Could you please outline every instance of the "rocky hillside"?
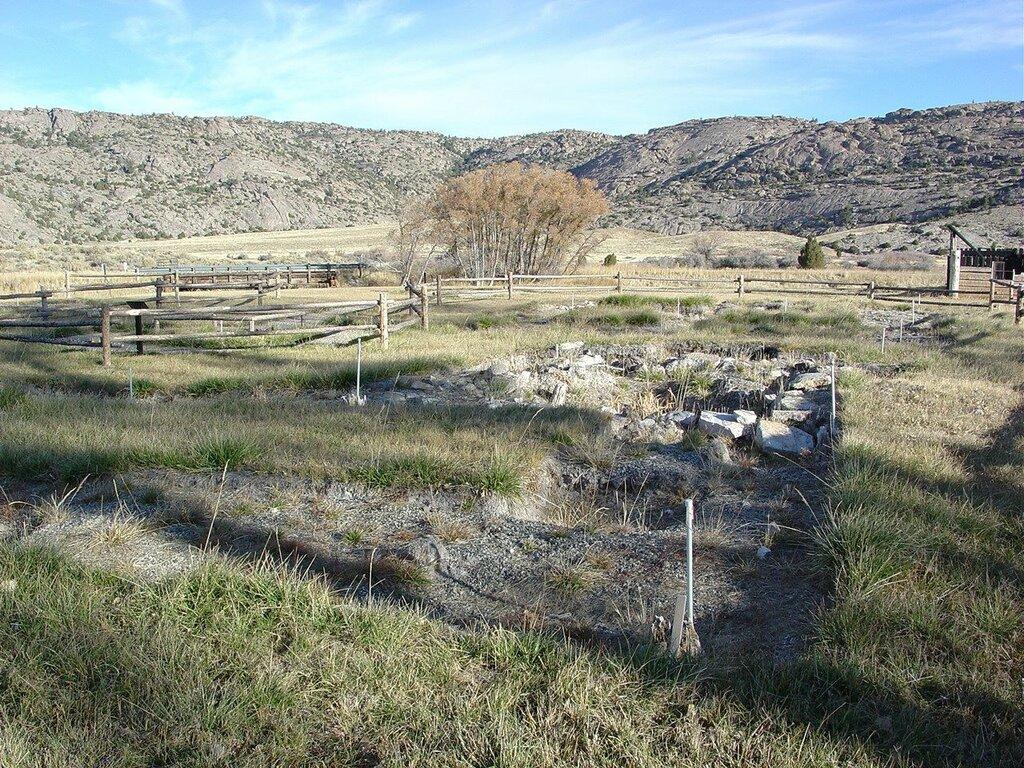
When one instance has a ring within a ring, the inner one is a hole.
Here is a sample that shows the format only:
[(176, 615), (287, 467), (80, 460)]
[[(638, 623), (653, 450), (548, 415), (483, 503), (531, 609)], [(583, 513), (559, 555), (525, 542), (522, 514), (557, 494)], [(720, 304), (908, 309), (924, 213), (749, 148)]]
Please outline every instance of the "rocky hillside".
[(706, 228), (830, 231), (883, 222), (917, 223), (960, 212), (1024, 203), (1024, 102), (1001, 102), (890, 113), (886, 117), (824, 123), (778, 117), (699, 120), (623, 137), (571, 130), (489, 140), (457, 138), (427, 132), (362, 130), (324, 123), (274, 122), (258, 118), (184, 118), (167, 115), (129, 116), (98, 112), (32, 109), (0, 112), (0, 244), (148, 238), (365, 224), (391, 219), (407, 198), (427, 193), (440, 179), (461, 170), (514, 159), (565, 169), (595, 179), (614, 202), (607, 222), (674, 234)]

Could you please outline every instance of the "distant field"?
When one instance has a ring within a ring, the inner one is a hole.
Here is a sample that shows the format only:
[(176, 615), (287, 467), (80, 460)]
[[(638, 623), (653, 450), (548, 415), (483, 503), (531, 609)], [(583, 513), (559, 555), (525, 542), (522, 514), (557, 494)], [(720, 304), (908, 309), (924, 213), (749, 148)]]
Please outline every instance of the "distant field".
[(296, 230), (209, 236), (167, 240), (138, 241), (96, 246), (111, 254), (123, 253), (125, 257), (162, 258), (174, 257), (190, 261), (227, 260), (242, 256), (248, 259), (269, 255), (273, 258), (284, 255), (306, 254), (311, 251), (324, 250), (332, 254), (339, 251), (348, 252), (383, 247), (394, 224), (385, 224), (309, 230)]
[[(80, 269), (105, 263), (119, 268), (122, 264), (145, 265), (175, 261), (185, 263), (305, 259), (311, 252), (324, 251), (332, 257), (385, 247), (393, 222), (352, 227), (248, 233), (162, 240), (96, 243), (76, 246), (38, 246), (0, 252), (0, 267), (17, 271), (49, 271), (67, 268)], [(619, 263), (684, 256), (711, 247), (714, 256), (724, 256), (737, 251), (759, 251), (771, 257), (794, 257), (803, 242), (803, 238), (772, 231), (712, 231), (669, 236), (643, 230), (622, 227), (605, 230), (607, 237), (594, 251), (593, 260), (598, 261), (614, 252)]]
[(772, 256), (792, 256), (800, 251), (804, 238), (773, 231), (735, 231), (717, 230), (674, 235), (666, 235), (624, 227), (607, 230), (608, 238), (595, 250), (595, 255), (601, 257), (614, 252), (619, 262), (628, 262), (651, 258), (676, 257), (696, 252), (701, 247), (713, 248), (714, 255), (721, 256), (737, 250), (757, 250)]
[[(0, 251), (0, 288), (7, 291), (61, 283), (63, 270), (96, 271), (102, 264), (114, 269), (162, 264), (201, 264), (291, 262), (332, 259), (342, 261), (373, 251), (386, 250), (393, 222), (357, 226), (232, 234), (174, 240), (131, 241), (65, 246), (49, 245)], [(599, 269), (606, 256), (614, 254), (617, 269), (629, 265), (713, 268), (738, 267), (747, 272), (795, 262), (805, 238), (774, 231), (735, 231), (722, 229), (669, 235), (624, 226), (600, 230), (604, 237), (590, 256), (587, 270)], [(940, 261), (922, 254), (890, 252), (885, 259), (863, 264), (870, 269), (935, 271)], [(864, 257), (846, 253), (839, 261), (827, 246), (825, 252), (829, 269), (860, 270), (857, 263)], [(864, 227), (838, 234), (862, 233), (864, 238), (882, 239), (887, 235)], [(823, 244), (831, 241), (835, 236), (822, 237)], [(668, 261), (683, 258), (681, 264)]]
[[(252, 259), (266, 254), (274, 258), (299, 255), (318, 250), (347, 253), (385, 247), (393, 222), (375, 225), (353, 227), (252, 233), (123, 243), (95, 246), (93, 250), (114, 256), (124, 254), (121, 258), (166, 258), (172, 256), (182, 259), (204, 261), (212, 259), (227, 260), (244, 255)], [(733, 249), (757, 249), (774, 256), (796, 253), (804, 242), (803, 238), (776, 232), (748, 231), (739, 232), (717, 231), (670, 236), (643, 230), (622, 227), (606, 230), (608, 237), (594, 252), (595, 257), (603, 258), (606, 254), (615, 253), (619, 261), (637, 261), (647, 258), (672, 257), (694, 252), (701, 241), (712, 244), (717, 253), (724, 254)]]
[(322, 229), (261, 232), (176, 239), (109, 242), (70, 246), (48, 245), (0, 251), (0, 268), (15, 271), (48, 271), (69, 268), (76, 270), (104, 264), (120, 268), (122, 264), (149, 265), (174, 261), (185, 263), (206, 263), (234, 261), (280, 260), (301, 257), (316, 251), (325, 251), (333, 258), (337, 254), (349, 254), (383, 246), (393, 224), (384, 224)]

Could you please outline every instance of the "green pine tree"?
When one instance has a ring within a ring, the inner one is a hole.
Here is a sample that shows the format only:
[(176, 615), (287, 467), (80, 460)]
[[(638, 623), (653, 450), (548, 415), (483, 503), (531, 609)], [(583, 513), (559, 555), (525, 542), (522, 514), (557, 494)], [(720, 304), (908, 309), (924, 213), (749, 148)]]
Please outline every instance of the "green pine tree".
[(802, 248), (798, 259), (798, 263), (801, 268), (808, 269), (819, 269), (825, 267), (825, 259), (824, 252), (814, 236), (810, 236)]

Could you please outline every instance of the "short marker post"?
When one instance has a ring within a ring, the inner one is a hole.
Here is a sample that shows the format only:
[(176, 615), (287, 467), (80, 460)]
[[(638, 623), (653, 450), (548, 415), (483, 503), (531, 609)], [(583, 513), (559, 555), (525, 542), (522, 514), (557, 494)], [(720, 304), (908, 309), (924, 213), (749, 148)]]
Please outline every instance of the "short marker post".
[(696, 631), (694, 621), (693, 541), (694, 508), (692, 499), (685, 499), (687, 536), (686, 559), (686, 589), (680, 591), (676, 601), (668, 650), (671, 656), (678, 658), (681, 654), (683, 634), (687, 634), (687, 650), (691, 653), (697, 653), (700, 649), (699, 637)]
[(833, 352), (831, 355), (831, 402), (830, 421), (829, 434), (830, 438), (834, 439), (835, 433), (835, 423), (837, 406), (836, 395), (836, 356)]

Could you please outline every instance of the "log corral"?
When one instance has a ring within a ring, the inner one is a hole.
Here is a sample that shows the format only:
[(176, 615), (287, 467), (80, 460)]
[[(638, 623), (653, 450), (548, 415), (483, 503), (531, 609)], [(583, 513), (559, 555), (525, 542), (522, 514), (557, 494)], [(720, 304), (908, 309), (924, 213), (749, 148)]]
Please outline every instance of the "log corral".
[[(65, 280), (65, 289), (1, 295), (0, 340), (101, 349), (103, 365), (109, 365), (114, 351), (130, 350), (139, 355), (154, 347), (163, 350), (203, 347), (225, 348), (248, 346), (254, 341), (284, 346), (315, 344), (343, 345), (378, 337), (386, 347), (391, 334), (412, 326), (428, 327), (428, 300), (423, 286), (407, 286), (409, 298), (394, 302), (385, 291), (374, 299), (280, 302), (282, 287), (297, 287), (297, 282), (281, 284), (281, 272), (275, 272), (272, 282), (233, 278), (220, 281), (198, 280), (199, 271), (195, 281), (184, 280), (180, 273), (166, 273), (154, 280), (133, 279), (74, 286)], [(318, 272), (310, 267), (306, 286), (333, 286), (337, 273), (334, 268)], [(90, 302), (71, 296), (86, 292), (104, 292), (104, 297)]]

